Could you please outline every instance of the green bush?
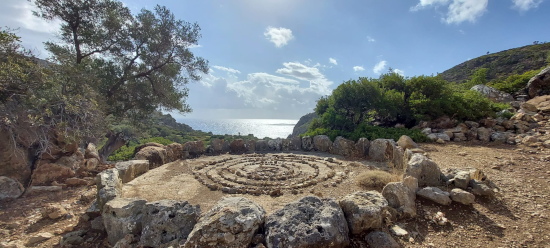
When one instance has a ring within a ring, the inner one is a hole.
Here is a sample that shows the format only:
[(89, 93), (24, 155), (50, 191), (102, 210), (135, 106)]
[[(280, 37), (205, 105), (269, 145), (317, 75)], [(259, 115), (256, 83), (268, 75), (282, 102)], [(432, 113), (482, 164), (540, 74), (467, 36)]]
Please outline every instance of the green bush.
[(119, 149), (109, 156), (109, 160), (112, 161), (126, 161), (132, 159), (134, 152), (136, 147), (143, 144), (150, 143), (150, 142), (159, 143), (163, 145), (167, 145), (175, 142), (171, 140), (163, 137), (154, 137), (152, 138), (148, 138), (139, 140), (138, 142), (132, 141), (130, 141), (127, 145), (120, 148)]
[(375, 126), (363, 123), (359, 125), (356, 129), (351, 132), (340, 130), (332, 130), (324, 128), (319, 128), (310, 130), (301, 136), (307, 136), (326, 135), (333, 141), (339, 136), (355, 141), (359, 140), (361, 138), (366, 138), (372, 140), (381, 138), (386, 139), (393, 139), (397, 141), (402, 135), (406, 135), (412, 138), (416, 142), (428, 142), (429, 140), (426, 135), (425, 135), (419, 130), (403, 128), (394, 128)]
[(494, 88), (507, 93), (513, 94), (526, 87), (527, 84), (529, 80), (539, 72), (539, 70), (531, 70), (533, 71), (528, 71), (520, 75), (512, 75), (503, 80), (495, 80), (489, 83), (488, 85)]

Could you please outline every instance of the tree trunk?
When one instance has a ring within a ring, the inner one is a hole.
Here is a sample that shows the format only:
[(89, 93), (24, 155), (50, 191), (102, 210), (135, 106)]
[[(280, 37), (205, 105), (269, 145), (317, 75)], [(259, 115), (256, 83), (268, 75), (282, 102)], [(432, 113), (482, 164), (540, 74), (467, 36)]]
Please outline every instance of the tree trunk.
[(105, 164), (106, 162), (107, 164), (107, 159), (110, 155), (110, 154), (118, 149), (127, 143), (127, 141), (125, 138), (123, 133), (121, 132), (115, 134), (114, 132), (110, 131), (105, 135), (108, 139), (106, 143), (98, 152), (100, 157), (101, 163)]

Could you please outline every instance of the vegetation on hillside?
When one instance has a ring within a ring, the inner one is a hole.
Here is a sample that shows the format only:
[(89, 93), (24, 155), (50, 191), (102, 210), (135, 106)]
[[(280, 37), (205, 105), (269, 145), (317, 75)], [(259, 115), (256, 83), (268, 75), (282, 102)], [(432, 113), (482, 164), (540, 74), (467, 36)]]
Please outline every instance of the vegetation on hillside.
[(485, 83), (485, 76), (483, 71), (471, 77), (468, 83), (461, 85), (450, 83), (438, 76), (419, 76), (407, 78), (390, 71), (389, 73), (381, 75), (378, 79), (362, 78), (345, 82), (336, 88), (331, 95), (318, 100), (315, 110), (319, 117), (313, 121), (306, 135), (326, 134), (333, 138), (337, 136), (343, 136), (355, 140), (361, 137), (366, 137), (370, 139), (381, 138), (389, 138), (398, 139), (400, 135), (405, 134), (410, 136), (417, 141), (424, 141), (426, 137), (417, 130), (411, 130), (404, 128), (390, 128), (398, 124), (411, 127), (422, 121), (430, 121), (445, 115), (458, 120), (478, 120), (488, 116), (496, 117), (496, 112), (510, 107), (505, 104), (497, 104), (488, 99), (477, 92), (469, 90), (469, 84)]
[(550, 43), (537, 44), (511, 49), (478, 57), (464, 62), (445, 71), (439, 74), (446, 81), (458, 83), (465, 83), (479, 68), (487, 68), (487, 80), (492, 81), (496, 79), (502, 80), (513, 75), (519, 75), (534, 70), (538, 70), (550, 64)]

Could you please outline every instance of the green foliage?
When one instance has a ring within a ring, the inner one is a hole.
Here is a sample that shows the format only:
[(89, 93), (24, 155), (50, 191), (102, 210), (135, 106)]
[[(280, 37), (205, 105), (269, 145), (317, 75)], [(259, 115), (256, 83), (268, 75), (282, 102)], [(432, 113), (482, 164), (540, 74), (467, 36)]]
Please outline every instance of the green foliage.
[(384, 127), (369, 125), (364, 123), (359, 125), (356, 129), (351, 132), (347, 132), (342, 130), (338, 130), (323, 128), (311, 129), (301, 136), (307, 136), (326, 135), (333, 141), (339, 136), (356, 141), (363, 137), (372, 140), (382, 138), (398, 140), (402, 135), (406, 135), (410, 137), (417, 142), (426, 142), (430, 140), (419, 130), (403, 128), (398, 128)]
[(126, 161), (132, 159), (135, 149), (137, 146), (152, 142), (157, 143), (164, 145), (170, 144), (175, 142), (171, 140), (163, 137), (154, 137), (152, 138), (140, 139), (140, 140), (136, 142), (134, 141), (130, 141), (127, 145), (122, 147), (115, 152), (109, 156), (109, 160), (112, 161)]
[(508, 93), (513, 94), (519, 91), (527, 86), (528, 81), (541, 70), (532, 70), (524, 73), (520, 75), (512, 75), (508, 77), (503, 80), (494, 80), (488, 84), (490, 86), (498, 90)]
[(463, 86), (465, 89), (469, 89), (474, 86), (477, 85), (483, 85), (487, 84), (487, 72), (490, 70), (487, 68), (479, 68), (471, 75), (469, 79)]

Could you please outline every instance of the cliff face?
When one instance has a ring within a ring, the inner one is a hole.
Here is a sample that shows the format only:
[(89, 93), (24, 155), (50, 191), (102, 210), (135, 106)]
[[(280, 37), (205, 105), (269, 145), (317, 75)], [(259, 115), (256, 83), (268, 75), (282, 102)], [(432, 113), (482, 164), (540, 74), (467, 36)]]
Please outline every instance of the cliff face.
[(307, 132), (309, 125), (312, 121), (314, 119), (318, 117), (318, 115), (317, 114), (313, 112), (305, 115), (300, 118), (298, 122), (295, 126), (293, 130), (293, 132), (291, 136), (299, 136), (299, 135), (304, 133)]

